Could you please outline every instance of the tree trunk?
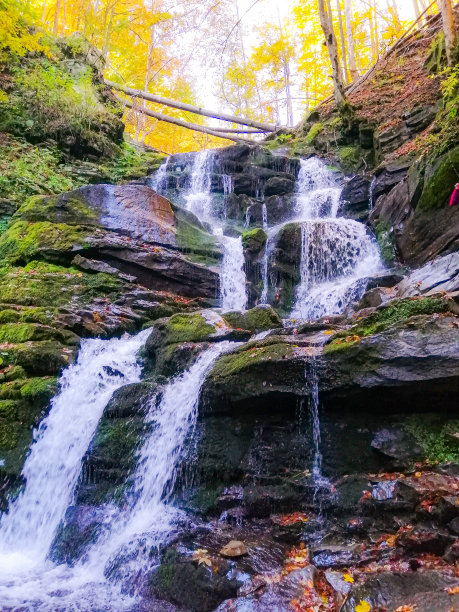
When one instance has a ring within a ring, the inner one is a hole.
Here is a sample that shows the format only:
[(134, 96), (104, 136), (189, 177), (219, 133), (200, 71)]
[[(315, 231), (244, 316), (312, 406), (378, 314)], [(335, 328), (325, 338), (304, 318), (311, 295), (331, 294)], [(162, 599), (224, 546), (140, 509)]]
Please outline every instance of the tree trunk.
[(340, 0), (336, 0), (339, 24), (340, 38), (342, 50), (342, 57), (343, 77), (345, 82), (348, 82), (349, 78), (348, 76), (349, 74), (347, 63), (346, 50), (346, 46), (344, 32), (342, 16), (340, 4)]
[(341, 106), (345, 101), (345, 97), (343, 81), (340, 63), (339, 64), (337, 43), (333, 27), (332, 17), (331, 13), (328, 13), (325, 7), (324, 0), (318, 0), (319, 15), (323, 32), (324, 32), (325, 40), (332, 68), (332, 73), (334, 88), (334, 95), (337, 106)]
[(376, 0), (374, 0), (373, 4), (374, 18), (374, 32), (375, 38), (376, 56), (376, 60), (379, 56), (379, 40), (378, 21), (378, 17), (377, 13)]
[(113, 6), (110, 11), (104, 39), (104, 42), (102, 51), (102, 55), (106, 63), (107, 61), (110, 48), (110, 44), (113, 22), (115, 8)]
[(218, 128), (213, 129), (208, 127), (197, 124), (186, 122), (180, 119), (172, 117), (159, 113), (153, 111), (149, 109), (143, 109), (139, 107), (136, 107), (132, 104), (124, 100), (118, 99), (125, 107), (132, 109), (137, 113), (142, 113), (152, 118), (188, 129), (235, 142), (242, 142), (253, 143), (256, 141), (241, 138), (231, 134), (223, 133), (218, 132)]
[(64, 35), (66, 23), (67, 13), (67, 0), (64, 0), (64, 7), (63, 18), (61, 26), (61, 35)]
[(276, 126), (240, 117), (208, 110), (185, 103), (180, 102), (152, 94), (143, 92), (143, 91), (123, 86), (108, 80), (104, 80), (106, 85), (123, 92), (130, 96), (142, 98), (152, 102), (168, 106), (196, 114), (251, 127), (259, 129), (265, 132), (271, 132), (275, 131), (280, 126)]
[(454, 60), (456, 40), (456, 33), (452, 5), (452, 0), (438, 0), (438, 4), (442, 17), (443, 26), (448, 64), (450, 66), (454, 65)]
[(46, 14), (47, 4), (47, 0), (45, 0), (43, 6), (43, 10), (42, 14), (41, 21), (43, 24), (45, 19)]
[(377, 58), (377, 53), (375, 39), (375, 34), (373, 16), (373, 6), (371, 1), (370, 0), (369, 7), (369, 14), (368, 12), (369, 17), (370, 31), (371, 39), (372, 61), (374, 64)]
[(356, 64), (355, 49), (352, 27), (352, 15), (351, 0), (344, 0), (344, 7), (346, 30), (347, 45), (347, 49), (348, 61), (351, 79), (353, 82), (357, 79), (359, 75)]
[[(421, 15), (419, 8), (418, 1), (416, 0), (412, 0), (414, 12), (415, 14), (415, 19), (416, 21), (420, 19), (420, 15)], [(420, 26), (420, 22), (418, 25), (418, 29)]]
[(54, 16), (53, 29), (53, 33), (56, 37), (58, 35), (59, 15), (61, 7), (61, 0), (57, 0), (56, 2)]

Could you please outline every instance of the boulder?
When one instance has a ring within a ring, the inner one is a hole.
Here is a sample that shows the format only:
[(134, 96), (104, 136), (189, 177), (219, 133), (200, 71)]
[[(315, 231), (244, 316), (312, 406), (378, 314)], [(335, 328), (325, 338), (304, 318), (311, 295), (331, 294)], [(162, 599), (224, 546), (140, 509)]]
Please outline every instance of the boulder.
[(275, 195), (284, 195), (293, 192), (295, 189), (295, 182), (292, 178), (282, 177), (273, 177), (269, 178), (265, 185), (264, 190), (265, 196), (267, 197)]
[(414, 436), (400, 428), (393, 428), (378, 431), (372, 441), (371, 446), (398, 466), (403, 466), (410, 462), (417, 460), (423, 457), (424, 451), (417, 442)]
[(360, 175), (356, 175), (347, 182), (345, 184), (340, 197), (340, 207), (339, 211), (342, 216), (358, 220), (366, 220), (370, 211), (370, 200), (371, 196), (372, 180), (370, 176)]
[(357, 606), (362, 602), (366, 602), (370, 609), (383, 608), (393, 611), (402, 606), (411, 606), (416, 609), (432, 612), (449, 612), (459, 604), (459, 595), (448, 595), (447, 588), (457, 585), (457, 579), (437, 571), (399, 573), (393, 572), (384, 572), (368, 578), (363, 584), (353, 586), (342, 608), (342, 612), (354, 612)]
[(449, 292), (454, 292), (459, 290), (459, 252), (455, 252), (435, 259), (427, 263), (423, 266), (413, 271), (395, 287), (398, 296), (402, 298), (420, 295), (425, 295), (429, 296), (442, 291)]

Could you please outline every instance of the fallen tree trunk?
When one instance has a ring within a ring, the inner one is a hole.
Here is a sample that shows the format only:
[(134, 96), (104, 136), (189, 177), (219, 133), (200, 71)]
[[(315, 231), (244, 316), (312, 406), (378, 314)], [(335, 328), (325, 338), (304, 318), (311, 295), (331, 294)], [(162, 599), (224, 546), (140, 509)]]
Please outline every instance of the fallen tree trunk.
[(264, 132), (273, 132), (281, 127), (268, 124), (223, 113), (208, 110), (188, 104), (165, 98), (139, 90), (123, 86), (107, 80), (103, 80), (105, 84), (110, 87), (118, 90), (130, 96), (147, 100), (156, 103), (168, 106), (189, 112), (225, 121), (258, 129)]
[(244, 142), (242, 143), (254, 144), (254, 141), (242, 138), (229, 134), (221, 133), (205, 126), (199, 125), (200, 124), (189, 123), (177, 118), (172, 117), (143, 108), (119, 98), (117, 99), (126, 107), (161, 121), (167, 122), (184, 128), (204, 133), (216, 137), (239, 143)]

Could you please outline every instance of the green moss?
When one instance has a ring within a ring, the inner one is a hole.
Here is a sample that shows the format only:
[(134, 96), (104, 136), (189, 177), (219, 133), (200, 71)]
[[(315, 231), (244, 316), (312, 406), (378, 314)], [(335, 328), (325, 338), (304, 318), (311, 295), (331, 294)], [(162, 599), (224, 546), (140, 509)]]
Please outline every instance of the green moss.
[(188, 504), (190, 509), (202, 515), (205, 515), (217, 508), (218, 499), (222, 493), (224, 488), (223, 486), (218, 486), (213, 488), (203, 487), (198, 487), (192, 496)]
[(213, 265), (217, 263), (221, 256), (221, 254), (216, 247), (215, 238), (209, 233), (184, 219), (178, 218), (176, 238), (178, 246), (185, 252), (189, 254), (191, 260), (197, 263), (201, 263), (207, 265)]
[(46, 377), (44, 378), (39, 378), (29, 379), (21, 388), (20, 393), (22, 398), (30, 402), (46, 403), (57, 393), (57, 378), (53, 377)]
[(444, 417), (439, 415), (410, 415), (404, 423), (405, 428), (415, 437), (418, 443), (424, 451), (426, 459), (434, 463), (445, 462), (455, 462), (459, 461), (459, 448), (455, 439), (449, 437), (451, 434), (459, 432), (459, 420), (449, 420), (445, 421)]
[(98, 215), (87, 205), (78, 192), (72, 192), (63, 196), (35, 196), (28, 199), (18, 210), (15, 214), (13, 219), (20, 219), (21, 221), (34, 222), (46, 221), (54, 223), (58, 223), (90, 225), (97, 224), (98, 219)]
[(202, 315), (198, 314), (175, 314), (166, 321), (166, 331), (164, 339), (164, 344), (168, 345), (186, 342), (201, 342), (207, 340), (215, 331), (214, 327), (208, 323)]
[(10, 365), (5, 368), (0, 369), (0, 383), (12, 381), (19, 379), (23, 379), (26, 378), (26, 374), (23, 368), (19, 366)]
[(125, 472), (124, 477), (133, 468), (135, 452), (142, 438), (142, 433), (144, 429), (143, 419), (139, 418), (130, 417), (128, 418), (106, 419), (101, 421), (91, 446), (91, 454), (106, 462), (107, 464)]
[[(349, 329), (336, 334), (330, 343), (325, 346), (324, 351), (325, 353), (337, 350), (342, 350), (354, 344), (359, 338), (379, 333), (391, 326), (395, 324), (406, 320), (413, 316), (420, 315), (430, 315), (436, 313), (447, 312), (450, 307), (448, 301), (442, 299), (429, 297), (425, 297), (420, 299), (416, 299), (395, 300), (379, 308), (373, 313), (360, 321)], [(347, 338), (350, 340), (343, 342), (342, 338)], [(352, 340), (354, 335), (357, 340)]]
[(21, 427), (20, 423), (16, 422), (12, 422), (8, 419), (0, 418), (0, 450), (10, 450), (14, 449), (17, 445), (20, 433)]
[(0, 400), (21, 400), (21, 389), (24, 383), (24, 379), (17, 379), (15, 380), (11, 380), (7, 382), (3, 382), (0, 386)]
[(0, 420), (16, 421), (18, 415), (18, 402), (11, 400), (6, 399), (2, 399), (0, 402)]
[(340, 165), (345, 172), (350, 172), (357, 171), (360, 167), (362, 165), (362, 161), (364, 157), (362, 150), (359, 146), (346, 146), (337, 148), (337, 155)]
[(393, 265), (395, 261), (395, 250), (393, 233), (391, 232), (390, 225), (381, 221), (375, 226), (375, 230), (377, 241), (379, 246), (382, 259), (385, 264), (389, 266)]
[(8, 323), (0, 326), (0, 343), (20, 343), (35, 340), (39, 341), (44, 340), (53, 340), (55, 339), (62, 340), (63, 336), (61, 332), (51, 327), (39, 325), (31, 323)]
[(0, 311), (0, 325), (2, 325), (6, 323), (12, 323), (17, 321), (20, 319), (20, 315), (18, 311), (11, 309), (6, 309), (2, 311)]
[(449, 197), (453, 191), (454, 185), (458, 182), (459, 170), (459, 147), (456, 147), (444, 156), (430, 177), (426, 179), (425, 185), (418, 204), (419, 210), (429, 210), (439, 208), (444, 208), (448, 203)]
[(111, 161), (105, 164), (102, 168), (110, 183), (117, 183), (121, 181), (143, 178), (157, 170), (164, 160), (165, 156), (155, 151), (145, 150), (139, 150), (127, 143), (123, 143), (120, 154)]
[(35, 307), (33, 309), (21, 311), (21, 320), (40, 320), (40, 322), (51, 322), (55, 308), (81, 302), (87, 306), (93, 298), (102, 297), (109, 295), (114, 299), (119, 294), (122, 284), (115, 276), (101, 273), (91, 274), (81, 272), (74, 268), (68, 268), (40, 262), (32, 261), (25, 268), (11, 267), (0, 269), (0, 303), (12, 304)]
[(83, 227), (47, 222), (28, 223), (24, 221), (16, 221), (0, 236), (0, 257), (4, 257), (13, 263), (25, 263), (37, 257), (45, 250), (57, 252), (62, 251), (72, 251), (77, 246), (84, 248), (87, 244), (88, 229)]
[(259, 228), (255, 228), (255, 229), (242, 233), (242, 243), (244, 251), (251, 254), (259, 253), (263, 249), (266, 244), (267, 238), (267, 234), (263, 229)]
[(44, 376), (55, 375), (63, 368), (67, 367), (74, 357), (76, 353), (76, 347), (68, 348), (57, 342), (51, 341), (43, 341), (39, 342), (28, 342), (20, 344), (8, 344), (0, 346), (0, 355), (5, 365), (21, 366), (26, 371), (29, 376)]
[(249, 330), (253, 332), (257, 332), (282, 327), (282, 322), (279, 316), (273, 308), (269, 307), (256, 307), (245, 312), (227, 312), (222, 315), (224, 320), (232, 327), (236, 329), (242, 329)]
[(277, 361), (292, 356), (293, 350), (291, 346), (285, 343), (282, 343), (277, 340), (248, 343), (236, 351), (228, 355), (222, 356), (216, 363), (212, 371), (211, 376), (216, 383), (222, 382), (226, 378), (236, 375), (246, 369), (258, 366), (270, 361)]
[(311, 145), (317, 136), (322, 132), (324, 128), (324, 124), (321, 122), (317, 122), (312, 125), (306, 137), (307, 141), (307, 144)]

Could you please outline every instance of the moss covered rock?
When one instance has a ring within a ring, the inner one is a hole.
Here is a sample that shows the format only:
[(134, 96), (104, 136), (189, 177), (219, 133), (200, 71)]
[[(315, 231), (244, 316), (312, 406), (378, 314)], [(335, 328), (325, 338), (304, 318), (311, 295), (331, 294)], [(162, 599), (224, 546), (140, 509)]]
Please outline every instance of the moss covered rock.
[(282, 320), (276, 311), (271, 306), (259, 306), (244, 312), (236, 312), (238, 311), (224, 313), (223, 318), (228, 324), (234, 328), (238, 328), (251, 331), (252, 332), (259, 332), (282, 327)]
[(258, 253), (265, 247), (267, 239), (267, 235), (265, 231), (260, 228), (256, 228), (242, 234), (242, 241), (244, 252), (252, 255)]
[(440, 209), (447, 206), (449, 202), (449, 198), (453, 190), (454, 186), (458, 181), (459, 171), (459, 147), (457, 147), (426, 168), (424, 187), (418, 205), (420, 210)]

